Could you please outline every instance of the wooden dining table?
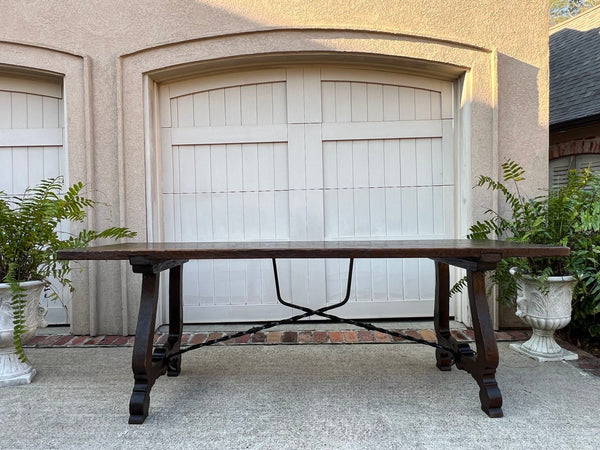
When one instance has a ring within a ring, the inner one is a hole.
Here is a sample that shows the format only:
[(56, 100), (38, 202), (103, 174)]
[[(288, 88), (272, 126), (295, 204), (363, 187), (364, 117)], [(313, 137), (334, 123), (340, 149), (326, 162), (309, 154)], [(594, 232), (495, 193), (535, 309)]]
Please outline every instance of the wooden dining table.
[[(479, 386), (479, 397), (482, 410), (490, 417), (502, 417), (502, 397), (495, 375), (500, 360), (488, 304), (484, 272), (494, 269), (502, 259), (516, 257), (563, 257), (569, 255), (569, 248), (493, 240), (446, 239), (442, 240), (291, 241), (231, 242), (179, 242), (127, 243), (58, 251), (58, 258), (62, 260), (128, 260), (134, 272), (142, 275), (141, 297), (132, 360), (134, 386), (129, 405), (129, 423), (142, 424), (148, 416), (152, 386), (161, 375), (176, 376), (180, 373), (183, 352), (259, 331), (266, 328), (315, 316), (407, 338), (435, 347), (436, 365), (440, 370), (449, 371), (452, 365), (471, 374)], [(187, 261), (201, 259), (272, 259), (278, 300), (283, 304), (300, 310), (296, 316), (255, 326), (246, 331), (187, 348), (181, 349), (183, 322), (182, 288), (183, 266)], [(413, 338), (350, 318), (343, 318), (333, 315), (330, 311), (345, 304), (349, 299), (354, 258), (429, 258), (435, 263), (435, 295), (433, 317), (437, 342), (429, 342)], [(281, 298), (276, 260), (282, 258), (344, 258), (350, 260), (346, 296), (341, 302), (314, 310)], [(452, 336), (449, 324), (450, 285), (449, 266), (455, 266), (466, 270), (466, 280), (475, 344), (475, 350), (467, 343), (459, 342)], [(168, 309), (169, 313), (168, 338), (165, 345), (155, 346), (154, 341), (160, 277), (162, 271), (168, 271)]]

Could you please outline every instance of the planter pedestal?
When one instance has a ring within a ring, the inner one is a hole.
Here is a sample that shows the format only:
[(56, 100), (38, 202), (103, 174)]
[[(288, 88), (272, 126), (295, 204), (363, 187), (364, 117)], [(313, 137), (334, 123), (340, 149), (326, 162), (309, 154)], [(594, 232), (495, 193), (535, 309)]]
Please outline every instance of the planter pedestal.
[(578, 360), (578, 355), (559, 346), (554, 339), (554, 330), (547, 331), (534, 329), (532, 336), (527, 342), (510, 344), (510, 348), (518, 352), (533, 358), (541, 362), (549, 361)]
[[(13, 340), (13, 323), (12, 292), (7, 284), (0, 284), (0, 387), (17, 385), (30, 383), (37, 372), (29, 363), (20, 361), (15, 351)], [(20, 283), (26, 290), (27, 298), (25, 312), (25, 319), (27, 330), (22, 336), (22, 343), (33, 336), (38, 327), (43, 327), (47, 325), (44, 319), (47, 310), (39, 305), (40, 295), (45, 283), (38, 281)]]
[(16, 354), (12, 353), (8, 353), (6, 354), (0, 354), (0, 387), (8, 386), (12, 386), (31, 383), (37, 371), (28, 363), (21, 362)]
[(533, 328), (533, 333), (530, 339), (523, 343), (511, 344), (510, 348), (520, 353), (524, 354), (541, 362), (548, 361), (573, 360), (578, 359), (578, 355), (560, 347), (554, 338), (554, 332), (566, 326), (571, 321), (571, 305), (573, 288), (576, 282), (575, 277), (548, 277), (548, 292), (543, 292), (539, 290), (537, 281), (527, 276), (523, 276), (519, 281), (520, 292), (517, 301), (517, 308), (516, 315)]

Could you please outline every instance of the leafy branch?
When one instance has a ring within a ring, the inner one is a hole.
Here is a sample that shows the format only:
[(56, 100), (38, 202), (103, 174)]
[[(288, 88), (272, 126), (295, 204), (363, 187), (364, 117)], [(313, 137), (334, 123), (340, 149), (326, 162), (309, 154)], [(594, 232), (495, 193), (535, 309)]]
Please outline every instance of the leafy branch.
[[(25, 361), (21, 338), (26, 331), (25, 318), (25, 293), (20, 283), (28, 281), (41, 280), (47, 283), (49, 278), (56, 278), (59, 282), (73, 291), (72, 281), (68, 278), (70, 270), (68, 261), (59, 261), (55, 252), (61, 249), (83, 247), (98, 239), (118, 239), (134, 237), (135, 233), (124, 227), (111, 227), (101, 231), (83, 230), (76, 234), (60, 232), (60, 222), (83, 223), (87, 216), (87, 210), (96, 207), (99, 203), (85, 196), (83, 192), (84, 185), (80, 182), (68, 187), (65, 193), (61, 193), (64, 182), (62, 177), (44, 179), (37, 185), (27, 189), (22, 196), (9, 196), (0, 191), (0, 282), (9, 284), (12, 294), (12, 300), (15, 348), (21, 360)], [(51, 297), (59, 298), (55, 291)]]

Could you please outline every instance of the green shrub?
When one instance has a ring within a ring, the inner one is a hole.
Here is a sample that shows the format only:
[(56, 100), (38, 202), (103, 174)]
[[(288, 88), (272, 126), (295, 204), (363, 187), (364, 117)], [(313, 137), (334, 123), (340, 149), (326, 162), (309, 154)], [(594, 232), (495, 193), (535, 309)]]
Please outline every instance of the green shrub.
[[(67, 189), (66, 193), (62, 194), (63, 182), (62, 176), (43, 180), (36, 187), (28, 188), (22, 196), (9, 196), (0, 191), (0, 282), (9, 284), (12, 291), (12, 298), (15, 347), (20, 358), (24, 361), (25, 357), (22, 348), (21, 337), (26, 330), (24, 314), (25, 303), (23, 290), (18, 283), (35, 280), (47, 281), (51, 276), (73, 291), (72, 283), (68, 276), (70, 272), (69, 261), (58, 261), (56, 252), (61, 249), (83, 247), (94, 240), (103, 238), (116, 239), (135, 236), (128, 228), (112, 227), (99, 232), (84, 230), (75, 235), (66, 235), (60, 232), (58, 226), (61, 221), (84, 222), (87, 208), (94, 208), (98, 203), (82, 195), (83, 183), (77, 183)], [(59, 296), (53, 291), (50, 296), (54, 298)]]
[[(502, 165), (503, 181), (496, 181), (486, 176), (480, 176), (475, 186), (499, 192), (507, 207), (507, 214), (503, 215), (491, 209), (485, 212), (489, 218), (471, 225), (469, 239), (486, 239), (493, 236), (517, 242), (567, 246), (572, 250), (568, 258), (509, 258), (502, 261), (491, 276), (492, 283), (499, 287), (498, 300), (506, 304), (515, 304), (518, 286), (517, 281), (508, 271), (514, 266), (519, 274), (528, 274), (537, 278), (543, 290), (548, 276), (574, 275), (579, 279), (574, 292), (572, 328), (574, 333), (592, 338), (600, 338), (600, 178), (588, 169), (570, 172), (566, 184), (549, 190), (542, 195), (528, 198), (521, 194), (518, 184), (525, 179), (523, 168), (511, 159)], [(462, 287), (460, 283), (453, 288), (454, 293)]]

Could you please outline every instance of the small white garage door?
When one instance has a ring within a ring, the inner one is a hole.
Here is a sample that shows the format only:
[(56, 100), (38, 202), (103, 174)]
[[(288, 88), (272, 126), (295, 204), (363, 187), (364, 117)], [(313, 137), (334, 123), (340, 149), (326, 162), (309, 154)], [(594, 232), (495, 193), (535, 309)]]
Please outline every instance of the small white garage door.
[[(304, 240), (446, 238), (454, 237), (453, 87), (451, 82), (381, 71), (350, 69), (332, 66), (283, 67), (282, 68), (211, 76), (171, 83), (160, 87), (162, 154), (162, 206), (164, 214), (164, 240), (171, 241)], [(186, 264), (184, 274), (184, 318), (189, 322), (263, 320), (280, 318), (289, 312), (277, 304), (270, 261), (197, 261)], [(351, 300), (341, 312), (345, 316), (374, 318), (432, 316), (434, 291), (434, 264), (427, 260), (356, 260)], [(284, 260), (279, 263), (283, 297), (315, 308), (343, 297), (348, 262), (333, 260)]]
[[(28, 186), (36, 185), (41, 179), (65, 174), (65, 158), (63, 148), (63, 100), (61, 79), (29, 78), (0, 74), (0, 191), (16, 195), (22, 194)], [(48, 307), (47, 322), (59, 324), (68, 323), (67, 308), (58, 303), (42, 299), (42, 304)], [(70, 300), (68, 291), (56, 286), (67, 307)], [(61, 228), (66, 229), (67, 224)]]

